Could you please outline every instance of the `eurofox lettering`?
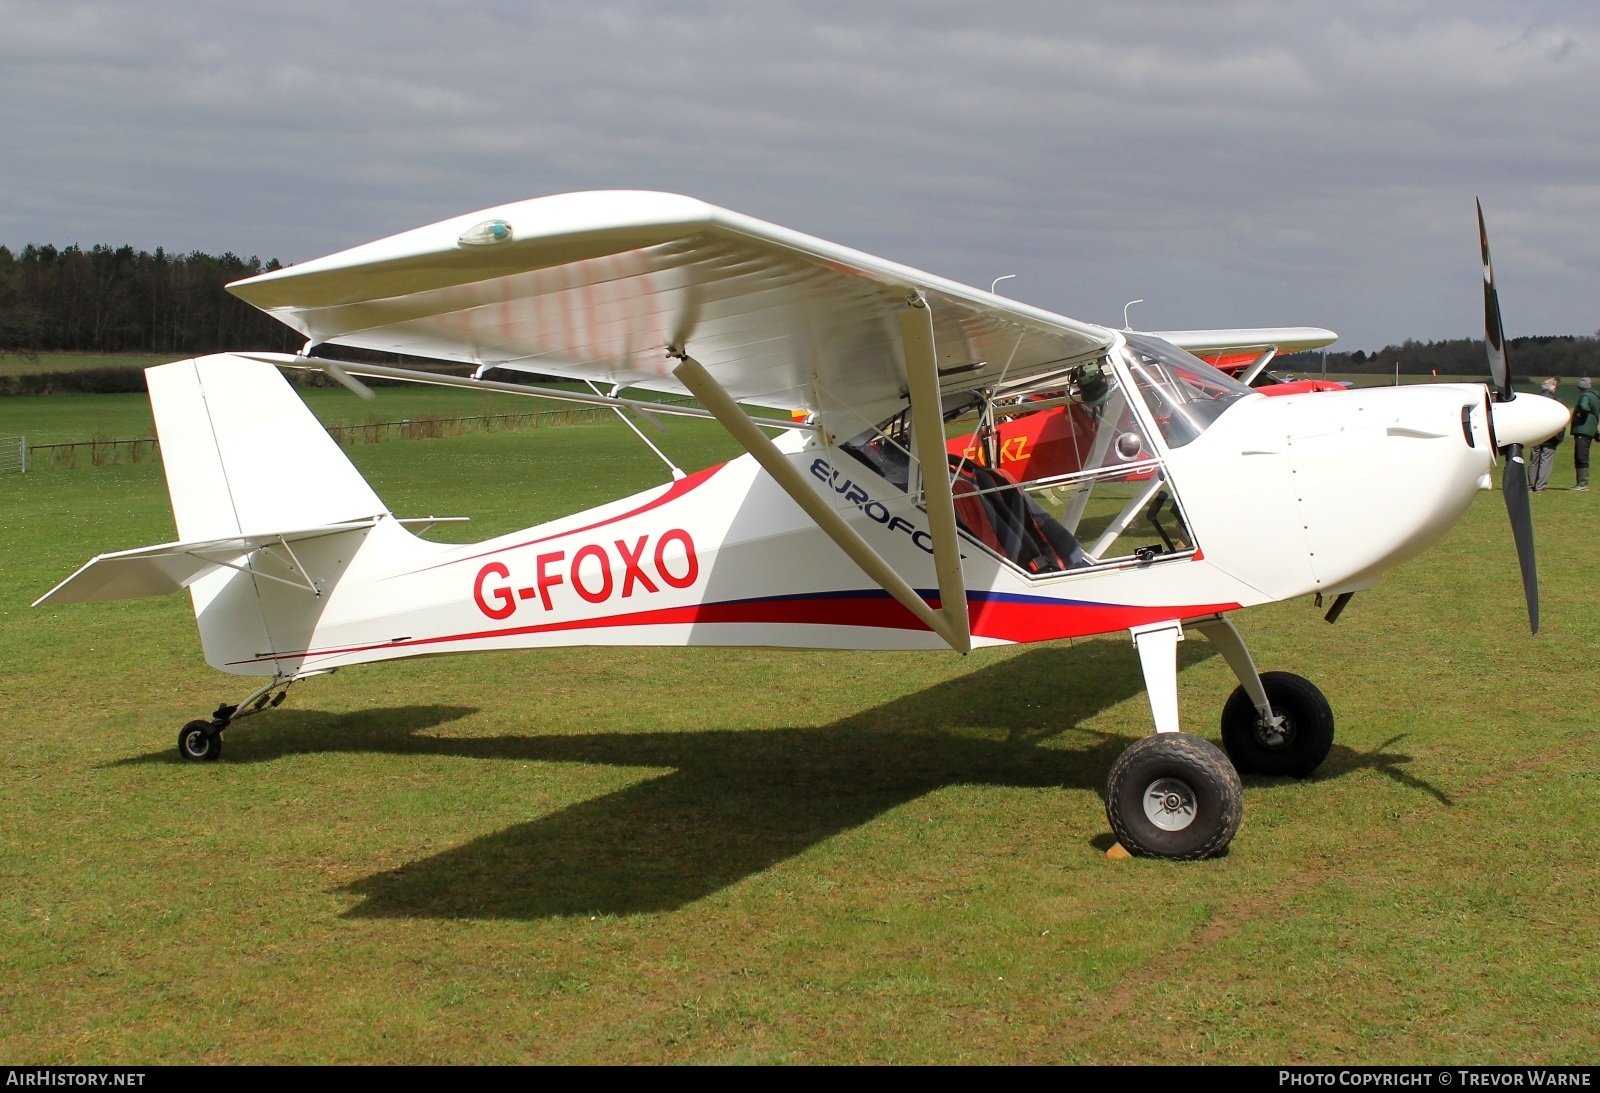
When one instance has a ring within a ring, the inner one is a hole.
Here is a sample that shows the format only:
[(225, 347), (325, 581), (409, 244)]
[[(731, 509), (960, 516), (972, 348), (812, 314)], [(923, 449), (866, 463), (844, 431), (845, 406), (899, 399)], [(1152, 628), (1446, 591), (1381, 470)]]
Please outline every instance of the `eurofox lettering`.
[(523, 602), (531, 601), (547, 612), (557, 609), (557, 600), (575, 595), (590, 604), (660, 592), (662, 588), (689, 589), (699, 578), (699, 561), (691, 536), (685, 529), (671, 529), (658, 536), (652, 546), (649, 534), (632, 539), (615, 539), (610, 544), (588, 543), (573, 551), (555, 550), (538, 553), (532, 561), (533, 584), (521, 587), (515, 585), (509, 563), (497, 559), (480, 567), (473, 585), (473, 599), (480, 612), (496, 621), (509, 619)]
[(909, 535), (915, 545), (928, 554), (934, 553), (931, 536), (904, 518), (892, 515), (884, 503), (872, 499), (863, 488), (848, 478), (844, 478), (820, 456), (809, 466), (812, 475), (856, 506), (873, 521)]

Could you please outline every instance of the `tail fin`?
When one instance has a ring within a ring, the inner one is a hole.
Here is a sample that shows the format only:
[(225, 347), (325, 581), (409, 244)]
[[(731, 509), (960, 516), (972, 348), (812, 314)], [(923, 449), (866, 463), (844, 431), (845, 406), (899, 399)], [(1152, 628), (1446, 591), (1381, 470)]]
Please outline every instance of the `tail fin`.
[(387, 513), (386, 508), (353, 465), (272, 365), (226, 353), (149, 368), (146, 374), (179, 540), (208, 540), (343, 523)]
[(290, 586), (312, 550), (329, 587), (370, 532), (371, 520), (389, 511), (273, 365), (226, 353), (149, 368), (146, 374), (178, 535), (184, 541), (275, 535), (297, 529), (332, 529), (332, 525), (363, 523), (368, 527), (335, 532), (288, 551), (294, 567), (278, 573), (285, 559), (265, 551), (244, 555), (238, 567), (217, 568), (188, 585), (207, 661), (215, 668), (243, 674), (290, 674), (299, 667), (299, 656), (280, 657), (285, 650), (304, 651), (326, 601), (318, 591)]

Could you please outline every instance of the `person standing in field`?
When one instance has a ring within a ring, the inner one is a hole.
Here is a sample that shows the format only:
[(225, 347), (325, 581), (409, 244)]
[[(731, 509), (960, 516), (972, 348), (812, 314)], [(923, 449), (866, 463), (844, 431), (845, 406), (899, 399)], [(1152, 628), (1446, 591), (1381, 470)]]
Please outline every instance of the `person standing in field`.
[(1579, 397), (1571, 418), (1575, 446), (1574, 453), (1577, 481), (1572, 490), (1585, 492), (1589, 487), (1589, 455), (1590, 447), (1600, 429), (1600, 394), (1594, 391), (1590, 378), (1586, 376), (1578, 380)]
[[(1565, 429), (1530, 449), (1529, 469), (1531, 473), (1529, 489), (1533, 492), (1542, 492), (1547, 490), (1553, 466), (1555, 452), (1565, 435)], [(1558, 380), (1553, 377), (1542, 382), (1541, 392), (1544, 396), (1559, 401), (1557, 393)]]

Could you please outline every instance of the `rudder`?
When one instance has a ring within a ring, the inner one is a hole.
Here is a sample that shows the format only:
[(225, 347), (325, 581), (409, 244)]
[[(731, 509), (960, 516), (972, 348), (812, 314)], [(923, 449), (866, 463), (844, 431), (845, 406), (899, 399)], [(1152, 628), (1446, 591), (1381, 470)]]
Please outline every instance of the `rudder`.
[(338, 523), (387, 513), (383, 503), (273, 365), (231, 354), (220, 354), (145, 369), (179, 539), (208, 539)]
[[(388, 515), (388, 509), (273, 365), (233, 354), (220, 354), (145, 369), (179, 540), (205, 540), (327, 526)], [(323, 605), (319, 597), (258, 580), (253, 572), (224, 568), (196, 580), (189, 588), (207, 662), (220, 670), (248, 674), (292, 674), (299, 661), (275, 658), (284, 649), (302, 649)], [(268, 562), (246, 559), (246, 570)]]

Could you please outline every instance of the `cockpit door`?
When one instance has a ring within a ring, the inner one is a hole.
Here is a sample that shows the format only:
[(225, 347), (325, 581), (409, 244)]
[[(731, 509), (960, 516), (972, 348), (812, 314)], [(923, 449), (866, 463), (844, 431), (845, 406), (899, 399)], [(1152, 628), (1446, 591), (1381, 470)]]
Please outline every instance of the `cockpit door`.
[[(959, 519), (968, 534), (1032, 577), (1047, 577), (1067, 571), (1191, 553), (1196, 546), (1167, 480), (1159, 449), (1138, 406), (1129, 400), (1129, 381), (1108, 357), (987, 395), (975, 430), (950, 442)], [(1009, 537), (1002, 532), (1007, 521), (1015, 529)]]

